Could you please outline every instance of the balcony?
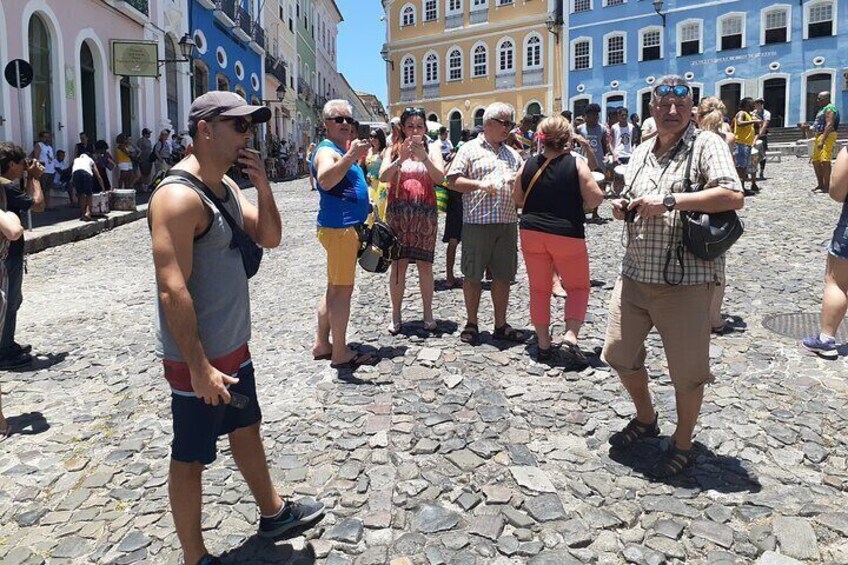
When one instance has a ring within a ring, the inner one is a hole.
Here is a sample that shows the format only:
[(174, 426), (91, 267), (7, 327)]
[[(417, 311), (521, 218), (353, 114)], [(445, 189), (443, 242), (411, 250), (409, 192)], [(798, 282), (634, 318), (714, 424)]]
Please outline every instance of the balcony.
[(311, 102), (314, 98), (314, 93), (311, 87), (306, 80), (299, 76), (298, 81), (298, 85), (297, 89), (299, 98), (307, 102)]
[(236, 27), (233, 30), (234, 34), (242, 41), (247, 42), (251, 40), (252, 22), (252, 18), (249, 12), (240, 6), (237, 9)]
[(263, 46), (266, 44), (266, 35), (264, 29), (258, 22), (253, 24), (253, 31), (249, 46), (255, 52), (260, 55), (264, 55), (266, 51)]
[(409, 87), (401, 87), (400, 92), (400, 100), (403, 102), (407, 102), (415, 100), (417, 96), (417, 91), (416, 87), (413, 86)]
[(509, 73), (497, 74), (495, 82), (495, 89), (510, 89), (515, 88), (516, 84), (516, 75), (514, 71)]
[(149, 20), (149, 0), (107, 0), (107, 2), (126, 15), (138, 23), (143, 24), (147, 23)]
[(537, 86), (542, 84), (544, 79), (543, 73), (543, 69), (539, 68), (540, 69), (530, 69), (522, 71), (522, 86)]
[(487, 23), (489, 20), (489, 10), (487, 5), (482, 8), (478, 8), (476, 9), (472, 7), (469, 18), (470, 24)]
[(266, 54), (265, 59), (265, 73), (272, 76), (285, 87), (287, 86), (287, 80), (285, 64), (279, 59), (269, 54)]
[(236, 26), (236, 21), (238, 17), (238, 7), (235, 0), (216, 0), (216, 6), (213, 13), (216, 19), (223, 24), (225, 28), (231, 29)]
[(436, 98), (440, 96), (440, 86), (439, 82), (434, 84), (423, 84), (423, 99), (429, 99)]

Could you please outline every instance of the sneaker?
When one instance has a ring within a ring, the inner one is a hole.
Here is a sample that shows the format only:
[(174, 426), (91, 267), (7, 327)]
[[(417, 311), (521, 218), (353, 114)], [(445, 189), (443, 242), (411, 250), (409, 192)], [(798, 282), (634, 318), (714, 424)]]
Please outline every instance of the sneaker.
[(298, 527), (316, 522), (323, 517), (325, 510), (325, 504), (307, 499), (286, 503), (276, 517), (261, 517), (258, 536), (268, 538), (277, 537), (288, 531)]
[(0, 370), (3, 370), (19, 368), (28, 365), (32, 362), (32, 356), (28, 353), (13, 353), (0, 359)]
[(837, 346), (835, 340), (822, 341), (819, 336), (810, 336), (802, 340), (802, 345), (808, 350), (824, 358), (831, 359), (836, 359), (838, 356)]

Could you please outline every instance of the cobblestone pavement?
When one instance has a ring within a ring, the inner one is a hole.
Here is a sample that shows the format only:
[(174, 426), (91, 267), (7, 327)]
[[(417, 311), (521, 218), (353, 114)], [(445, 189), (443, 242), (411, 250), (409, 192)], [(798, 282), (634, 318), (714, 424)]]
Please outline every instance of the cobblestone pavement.
[[(385, 276), (359, 274), (350, 339), (380, 351), (381, 363), (342, 376), (310, 356), (315, 307), (324, 284), (323, 259), (313, 228), (317, 199), (303, 180), (275, 187), (284, 218), (285, 246), (270, 253), (252, 284), (254, 335), (252, 343), (265, 422), (263, 429), (275, 481), (284, 494), (316, 496), (329, 507), (325, 521), (304, 536), (271, 544), (256, 540), (257, 512), (226, 448), (205, 474), (204, 527), (210, 550), (225, 554), (225, 563), (423, 564), (716, 563), (848, 563), (848, 484), (845, 361), (826, 362), (803, 352), (793, 340), (770, 333), (760, 324), (767, 314), (819, 311), (825, 245), (840, 209), (824, 196), (811, 194), (812, 170), (794, 156), (767, 168), (772, 177), (744, 211), (748, 234), (730, 253), (726, 309), (748, 330), (715, 339), (711, 351), (717, 382), (709, 388), (698, 431), (698, 465), (668, 483), (647, 481), (640, 469), (661, 443), (648, 444), (638, 459), (610, 458), (607, 436), (624, 425), (634, 411), (617, 379), (599, 363), (579, 372), (536, 364), (523, 346), (506, 348), (486, 337), (477, 349), (459, 343), (457, 324), (464, 322), (461, 290), (438, 291), (435, 299), (439, 331), (424, 334), (416, 285), (409, 284), (405, 332), (392, 338)], [(169, 393), (152, 350), (154, 283), (145, 222), (137, 222), (90, 239), (30, 256), (19, 336), (42, 354), (36, 370), (2, 375), (5, 411), (24, 430), (0, 444), (0, 559), (4, 563), (179, 563), (178, 545), (168, 510), (166, 477), (170, 438)], [(600, 347), (605, 327), (606, 307), (622, 252), (620, 223), (588, 227), (594, 285), (584, 347)], [(657, 335), (650, 338), (649, 368), (665, 434), (674, 429), (673, 395)], [(514, 326), (529, 324), (527, 279), (522, 269), (509, 304)], [(492, 327), (490, 300), (483, 298), (481, 330)], [(440, 244), (437, 273), (443, 272), (443, 249)]]

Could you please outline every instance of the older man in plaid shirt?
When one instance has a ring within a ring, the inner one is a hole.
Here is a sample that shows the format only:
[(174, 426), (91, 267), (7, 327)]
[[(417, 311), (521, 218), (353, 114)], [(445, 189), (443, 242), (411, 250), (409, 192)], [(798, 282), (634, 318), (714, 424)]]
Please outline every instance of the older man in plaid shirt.
[(503, 103), (494, 103), (485, 110), (483, 118), (483, 134), (461, 146), (447, 173), (449, 188), (463, 194), (463, 247), (461, 267), (464, 278), (464, 296), (467, 313), (467, 323), (461, 334), (462, 341), (474, 345), (479, 344), (478, 312), (484, 274), (488, 268), (492, 275), (492, 297), (495, 321), (494, 338), (518, 342), (527, 341), (527, 333), (513, 328), (505, 321), (509, 297), (510, 285), (517, 271), (517, 211), (511, 195), (514, 178), (523, 161), (515, 150), (504, 144), (515, 124), (512, 109)]
[[(693, 102), (691, 89), (685, 80), (676, 76), (667, 76), (659, 81), (652, 94), (651, 109), (658, 133), (655, 139), (639, 145), (631, 157), (625, 175), (627, 199), (613, 201), (614, 218), (625, 219), (625, 209), (637, 211), (637, 219), (627, 224), (628, 241), (619, 279), (610, 302), (607, 334), (603, 352), (604, 358), (617, 373), (635, 404), (636, 416), (623, 430), (612, 435), (609, 440), (614, 449), (629, 449), (645, 438), (659, 435), (658, 419), (648, 387), (648, 374), (644, 364), (646, 353), (644, 342), (652, 327), (656, 327), (662, 339), (676, 400), (677, 424), (670, 448), (648, 471), (659, 479), (679, 473), (691, 462), (692, 437), (703, 400), (704, 385), (713, 380), (709, 367), (710, 311), (711, 298), (716, 284), (724, 284), (724, 256), (711, 261), (699, 259), (683, 247), (680, 211), (697, 211), (713, 213), (741, 208), (745, 199), (727, 144), (713, 132), (698, 132), (690, 121)], [(683, 181), (691, 152), (692, 158), (691, 179), (695, 190), (687, 192)]]

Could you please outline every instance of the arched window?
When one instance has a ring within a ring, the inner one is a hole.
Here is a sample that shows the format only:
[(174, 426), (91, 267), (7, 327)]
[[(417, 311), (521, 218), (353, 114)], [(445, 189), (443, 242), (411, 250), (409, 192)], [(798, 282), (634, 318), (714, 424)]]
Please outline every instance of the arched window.
[(447, 80), (452, 81), (460, 80), (463, 78), (462, 59), (463, 59), (461, 50), (459, 48), (450, 49), (448, 56), (448, 75)]
[(483, 117), (485, 112), (485, 108), (478, 108), (474, 113), (474, 127), (483, 126)]
[(402, 8), (401, 13), (401, 26), (415, 26), (415, 8), (411, 4), (407, 4)]
[(662, 58), (662, 27), (653, 26), (644, 28), (639, 31), (639, 38), (640, 42), (639, 49), (639, 61), (657, 60)]
[(531, 34), (525, 41), (525, 69), (534, 69), (541, 68), (542, 64), (542, 51), (541, 38), (535, 34)]
[(424, 0), (423, 5), (423, 21), (426, 22), (435, 21), (438, 17), (438, 0)]
[(515, 71), (514, 62), (514, 42), (510, 39), (503, 39), (498, 47), (498, 74), (504, 73), (505, 74), (511, 73)]
[(525, 114), (531, 116), (540, 116), (542, 113), (541, 105), (537, 102), (532, 102), (527, 106)]
[(604, 36), (604, 43), (605, 47), (604, 54), (605, 59), (604, 66), (626, 64), (626, 35), (621, 32), (614, 32)]
[(437, 122), (438, 124), (439, 120), (438, 115), (431, 113), (427, 118), (428, 121)]
[(53, 131), (53, 104), (52, 91), (51, 36), (43, 20), (37, 15), (33, 15), (29, 23), (29, 31), (28, 35), (30, 56), (30, 62), (33, 68), (33, 80), (30, 87), (32, 106), (32, 124), (34, 136), (34, 140), (40, 131)]
[(433, 84), (439, 82), (438, 56), (434, 53), (430, 53), (425, 57), (424, 64), (424, 84)]
[(819, 2), (809, 2), (805, 7), (805, 15), (804, 38), (813, 38), (831, 36), (836, 34), (836, 10), (835, 3), (831, 0), (826, 0)]
[(572, 40), (571, 48), (572, 58), (571, 70), (583, 70), (590, 69), (592, 65), (591, 52), (591, 39), (589, 38), (583, 37)]
[(209, 75), (208, 66), (199, 59), (193, 59), (193, 99), (205, 93), (209, 90)]
[(791, 7), (770, 7), (761, 11), (761, 34), (760, 41), (761, 45), (788, 42), (790, 38)]
[(718, 50), (722, 51), (727, 50), (744, 48), (746, 46), (745, 37), (745, 13), (734, 12), (722, 16), (718, 18), (717, 26), (719, 35), (717, 41)]
[(227, 91), (229, 90), (229, 82), (226, 76), (219, 72), (216, 76), (216, 90)]
[(406, 87), (415, 86), (416, 82), (415, 73), (415, 62), (414, 57), (410, 56), (404, 58), (401, 65), (402, 69), (402, 76), (401, 83), (402, 87)]
[(488, 65), (488, 50), (486, 44), (479, 44), (473, 48), (473, 77), (482, 77), (487, 75)]
[(460, 135), (462, 128), (462, 114), (458, 110), (454, 110), (449, 117), (449, 133), (451, 141), (454, 145), (459, 142)]
[(80, 73), (81, 77), (80, 92), (80, 102), (82, 107), (83, 125), (81, 131), (87, 132), (89, 139), (98, 140), (97, 121), (97, 81), (96, 77), (98, 71), (95, 64), (93, 55), (89, 45), (88, 41), (83, 41), (80, 50)]

